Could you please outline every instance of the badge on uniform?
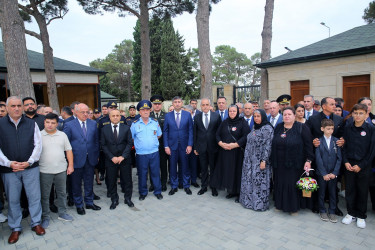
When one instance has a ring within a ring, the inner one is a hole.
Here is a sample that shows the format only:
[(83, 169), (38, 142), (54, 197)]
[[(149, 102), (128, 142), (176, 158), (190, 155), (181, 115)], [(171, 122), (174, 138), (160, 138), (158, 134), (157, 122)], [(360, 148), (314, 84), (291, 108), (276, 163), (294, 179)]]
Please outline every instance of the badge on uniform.
[(362, 135), (360, 136), (366, 136), (366, 132), (364, 131), (363, 130), (360, 134)]
[(281, 136), (281, 138), (286, 138), (286, 133), (282, 133)]
[(236, 131), (238, 129), (236, 127), (232, 127), (232, 131)]
[(154, 135), (156, 135), (157, 131), (155, 129), (154, 131)]

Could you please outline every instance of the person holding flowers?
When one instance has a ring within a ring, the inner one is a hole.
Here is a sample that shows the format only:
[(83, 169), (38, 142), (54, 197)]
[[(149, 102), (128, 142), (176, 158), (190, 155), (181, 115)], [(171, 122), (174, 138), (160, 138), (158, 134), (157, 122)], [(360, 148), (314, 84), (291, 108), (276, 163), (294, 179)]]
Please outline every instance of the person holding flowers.
[(295, 121), (295, 110), (291, 107), (286, 107), (283, 111), (283, 122), (276, 126), (272, 142), (271, 163), (274, 173), (274, 197), (276, 210), (280, 210), (294, 214), (301, 208), (305, 206), (304, 202), (302, 199), (302, 192), (297, 189), (296, 184), (304, 170), (309, 171), (311, 167), (311, 163), (314, 158), (311, 132), (306, 125)]
[[(321, 143), (317, 149), (316, 147), (315, 156), (317, 169), (316, 171), (317, 177), (317, 181), (319, 186), (318, 193), (318, 198), (320, 217), (323, 221), (329, 221), (334, 223), (338, 222), (335, 214), (336, 206), (336, 195), (337, 177), (339, 173), (341, 164), (341, 149), (336, 144), (338, 139), (332, 136), (334, 129), (334, 122), (328, 119), (324, 119), (321, 123), (321, 130), (323, 131), (324, 135), (319, 139)], [(324, 202), (326, 190), (328, 190), (329, 198), (329, 205), (328, 214)]]

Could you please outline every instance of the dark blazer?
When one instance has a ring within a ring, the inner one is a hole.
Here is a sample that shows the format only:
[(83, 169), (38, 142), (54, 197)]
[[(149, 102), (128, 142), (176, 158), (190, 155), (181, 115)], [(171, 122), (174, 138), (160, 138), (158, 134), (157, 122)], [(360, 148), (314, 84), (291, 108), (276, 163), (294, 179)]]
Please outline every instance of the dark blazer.
[(193, 146), (193, 122), (190, 113), (181, 109), (180, 127), (178, 129), (175, 119), (174, 111), (170, 112), (165, 115), (165, 119), (163, 129), (163, 137), (164, 147), (168, 147), (172, 150), (178, 150), (178, 144), (179, 142), (184, 149), (188, 146)]
[[(321, 122), (323, 119), (327, 119), (323, 111), (318, 114), (311, 117), (306, 121), (306, 125), (310, 128), (313, 139), (322, 137), (323, 136), (323, 132), (321, 130)], [(333, 136), (337, 138), (341, 137), (343, 133), (343, 130), (340, 130), (343, 120), (343, 118), (334, 114), (330, 114), (330, 119), (332, 119), (334, 123), (334, 131)]]
[(319, 147), (315, 150), (315, 157), (317, 169), (316, 170), (317, 175), (324, 176), (331, 173), (337, 176), (339, 173), (342, 160), (341, 148), (336, 145), (337, 140), (338, 139), (332, 136), (331, 139), (330, 143), (330, 147), (328, 150), (328, 146), (324, 137), (324, 136), (319, 138), (320, 142), (321, 142)]
[(119, 123), (118, 137), (117, 141), (115, 140), (111, 124), (103, 127), (101, 133), (100, 143), (103, 151), (106, 157), (106, 166), (113, 165), (112, 158), (121, 156), (125, 158), (125, 159), (129, 159), (132, 146), (133, 143), (131, 134), (130, 127), (123, 123)]
[(82, 168), (85, 164), (87, 157), (90, 165), (94, 166), (98, 163), (99, 151), (99, 139), (97, 125), (95, 121), (88, 119), (86, 120), (87, 128), (86, 127), (87, 132), (87, 136), (85, 137), (82, 130), (81, 125), (77, 118), (65, 124), (63, 130), (66, 134), (71, 144), (74, 157), (74, 168)]
[[(224, 110), (224, 119), (221, 120), (223, 121), (228, 118), (228, 110), (226, 110), (228, 109)], [(221, 118), (220, 110), (216, 110), (216, 114), (217, 112)]]
[[(251, 119), (250, 122), (250, 126), (249, 124), (250, 131), (251, 131), (254, 125), (254, 117), (253, 116), (249, 119)], [(245, 116), (244, 118), (247, 123), (247, 119)]]
[(203, 113), (201, 112), (195, 116), (194, 127), (194, 149), (200, 154), (201, 154), (207, 151), (212, 152), (217, 152), (218, 148), (218, 145), (216, 141), (216, 132), (219, 127), (221, 123), (221, 119), (219, 114), (218, 113), (209, 111), (210, 113), (210, 118), (209, 125), (207, 131), (202, 120)]
[[(283, 122), (283, 117), (281, 113), (274, 127), (276, 128), (277, 125)], [(271, 115), (267, 117), (267, 119), (270, 123), (272, 117)]]

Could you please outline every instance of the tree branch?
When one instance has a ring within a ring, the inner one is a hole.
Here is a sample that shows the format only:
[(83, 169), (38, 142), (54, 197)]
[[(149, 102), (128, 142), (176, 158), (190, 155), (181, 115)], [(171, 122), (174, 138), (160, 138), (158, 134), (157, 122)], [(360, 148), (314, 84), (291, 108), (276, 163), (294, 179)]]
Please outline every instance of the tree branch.
[(33, 11), (29, 8), (20, 4), (18, 4), (18, 7), (22, 10), (29, 14), (29, 15), (33, 15)]
[(122, 1), (121, 0), (119, 5), (116, 6), (119, 8), (127, 11), (131, 13), (137, 17), (138, 18), (140, 18), (140, 14), (137, 11), (130, 7)]
[(47, 27), (53, 20), (58, 19), (63, 19), (63, 18), (67, 13), (66, 11), (62, 16), (62, 11), (60, 8), (59, 12), (60, 11), (59, 15), (55, 17), (54, 17), (47, 21), (49, 22), (46, 23)]
[(38, 39), (41, 41), (41, 37), (40, 34), (36, 33), (36, 32), (25, 29), (25, 33)]

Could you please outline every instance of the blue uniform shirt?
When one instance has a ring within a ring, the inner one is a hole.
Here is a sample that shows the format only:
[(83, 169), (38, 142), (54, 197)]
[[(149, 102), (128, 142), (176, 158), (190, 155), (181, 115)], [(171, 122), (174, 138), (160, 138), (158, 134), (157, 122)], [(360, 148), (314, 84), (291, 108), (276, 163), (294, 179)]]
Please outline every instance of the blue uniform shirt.
[(136, 152), (136, 154), (142, 155), (154, 153), (159, 150), (159, 145), (158, 136), (162, 135), (161, 129), (157, 120), (153, 118), (149, 118), (147, 125), (143, 121), (141, 117), (132, 123), (131, 130), (132, 136), (134, 140), (134, 144)]

